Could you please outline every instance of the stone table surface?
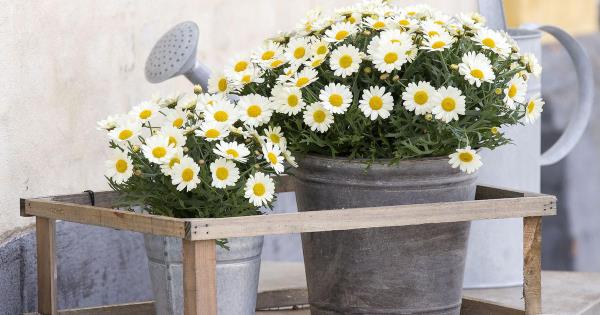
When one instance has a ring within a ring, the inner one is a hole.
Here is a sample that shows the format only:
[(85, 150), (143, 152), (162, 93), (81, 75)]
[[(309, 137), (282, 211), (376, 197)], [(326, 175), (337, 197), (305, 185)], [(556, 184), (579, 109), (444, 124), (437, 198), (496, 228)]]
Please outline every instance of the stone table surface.
[[(600, 273), (565, 272), (561, 271), (542, 271), (542, 301), (544, 314), (558, 314), (596, 315), (600, 314)], [(275, 262), (263, 261), (261, 268), (259, 287), (259, 297), (272, 292), (286, 290), (298, 291), (306, 288), (306, 283), (303, 263), (291, 262)], [(491, 289), (469, 289), (464, 291), (464, 296), (514, 308), (523, 309), (522, 287), (514, 287)], [(297, 310), (278, 310), (260, 311), (256, 314), (265, 315), (309, 315), (310, 313), (306, 308)]]

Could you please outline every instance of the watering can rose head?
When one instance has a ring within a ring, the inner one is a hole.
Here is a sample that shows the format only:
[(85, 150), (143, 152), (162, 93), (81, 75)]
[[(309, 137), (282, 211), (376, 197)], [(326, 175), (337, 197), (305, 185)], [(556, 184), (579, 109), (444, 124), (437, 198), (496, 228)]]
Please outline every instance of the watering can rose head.
[[(448, 156), (451, 165), (469, 173), (483, 165), (477, 151), (481, 148), (493, 148), (510, 142), (501, 131), (503, 126), (534, 122), (540, 115), (544, 102), (537, 96), (526, 99), (527, 81), (531, 75), (539, 76), (541, 68), (533, 54), (521, 54), (515, 42), (504, 32), (485, 28), (485, 18), (475, 13), (450, 17), (427, 6), (395, 7), (384, 1), (369, 1), (328, 14), (312, 11), (291, 33), (281, 33), (250, 53), (236, 55), (222, 71), (213, 74), (209, 81), (209, 92), (239, 95), (238, 109), (242, 123), (256, 129), (280, 128), (287, 138), (290, 150), (295, 153), (307, 153), (367, 159), (390, 159), (394, 161), (423, 157)], [(269, 111), (256, 112), (252, 104), (259, 104)]]
[[(240, 124), (241, 113), (238, 108), (241, 104), (235, 105), (222, 94), (203, 94), (198, 86), (193, 93), (153, 99), (137, 105), (126, 115), (112, 116), (99, 122), (99, 129), (104, 130), (108, 133), (112, 155), (106, 163), (106, 176), (112, 189), (121, 192), (122, 205), (143, 205), (149, 213), (178, 217), (222, 217), (260, 214), (259, 207), (272, 205), (275, 193), (275, 183), (272, 177), (285, 172), (286, 165), (295, 165), (295, 161), (287, 147), (287, 141), (279, 127), (262, 128), (260, 133), (249, 124)], [(271, 109), (266, 105), (269, 99), (258, 97), (246, 106), (251, 113), (257, 113), (252, 118), (256, 126), (264, 124), (264, 120), (269, 118)]]

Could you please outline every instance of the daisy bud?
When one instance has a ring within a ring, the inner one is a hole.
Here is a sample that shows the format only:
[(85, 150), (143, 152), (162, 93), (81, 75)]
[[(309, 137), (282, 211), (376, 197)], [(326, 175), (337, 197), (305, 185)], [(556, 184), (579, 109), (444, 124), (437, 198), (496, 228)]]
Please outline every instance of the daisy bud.
[(256, 169), (260, 169), (260, 165), (259, 164), (255, 164), (254, 166)]
[(260, 151), (256, 150), (254, 151), (255, 155), (260, 156), (262, 153)]
[(389, 78), (389, 74), (385, 73), (380, 76), (380, 80), (385, 80)]
[(204, 165), (206, 163), (204, 159), (200, 159), (198, 162), (199, 165)]
[(498, 128), (496, 127), (492, 127), (490, 130), (492, 134), (497, 134), (498, 132)]
[(132, 152), (136, 153), (140, 151), (140, 146), (136, 145), (133, 145), (131, 151), (132, 149)]
[(371, 32), (369, 30), (365, 30), (364, 32), (363, 30), (363, 34), (367, 36), (371, 35)]
[(193, 90), (196, 95), (201, 94), (203, 92), (203, 88), (199, 85), (194, 85)]
[(433, 119), (433, 115), (429, 113), (425, 115), (425, 119), (428, 121), (434, 120)]
[(392, 79), (394, 81), (399, 81), (400, 78), (399, 75), (394, 75)]
[(372, 72), (372, 68), (368, 67), (365, 67), (363, 70), (364, 72), (368, 74)]
[(450, 68), (454, 70), (458, 70), (459, 66), (456, 64), (451, 64)]
[(136, 169), (134, 173), (136, 176), (141, 176), (143, 173), (141, 170), (137, 169)]
[(495, 89), (495, 94), (500, 95), (502, 94), (502, 89), (498, 88)]

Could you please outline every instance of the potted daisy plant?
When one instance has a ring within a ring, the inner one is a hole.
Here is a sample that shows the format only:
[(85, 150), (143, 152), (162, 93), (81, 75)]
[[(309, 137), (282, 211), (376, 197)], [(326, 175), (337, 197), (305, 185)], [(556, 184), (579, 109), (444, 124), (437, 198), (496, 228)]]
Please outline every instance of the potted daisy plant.
[[(295, 169), (298, 209), (302, 211), (467, 200), (474, 199), (476, 171), (483, 164), (477, 150), (484, 148), (493, 149), (511, 142), (502, 131), (503, 126), (534, 122), (540, 115), (544, 102), (537, 96), (525, 98), (528, 77), (540, 74), (540, 67), (533, 55), (520, 53), (518, 46), (506, 33), (485, 28), (485, 18), (475, 13), (450, 16), (426, 6), (396, 7), (385, 1), (367, 1), (332, 13), (310, 12), (294, 31), (280, 34), (252, 52), (235, 56), (222, 72), (215, 73), (210, 80), (210, 92), (237, 95), (241, 122), (267, 139), (266, 151), (276, 147), (283, 153), (289, 150), (297, 156), (299, 167)], [(469, 222), (304, 234), (302, 240), (312, 314), (423, 314), (459, 314)]]
[[(99, 122), (100, 129), (107, 131), (112, 154), (106, 165), (106, 176), (112, 189), (120, 193), (120, 206), (152, 214), (183, 218), (213, 218), (262, 214), (264, 207), (271, 207), (274, 200), (275, 185), (273, 177), (284, 172), (284, 160), (296, 164), (285, 146), (285, 138), (274, 139), (259, 135), (252, 127), (263, 123), (270, 118), (266, 114), (252, 116), (253, 111), (261, 111), (251, 102), (264, 102), (263, 98), (258, 96), (247, 103), (232, 104), (223, 94), (202, 93), (198, 86), (193, 93), (149, 100), (133, 107), (129, 113), (111, 117)], [(219, 314), (254, 314), (263, 237), (249, 237), (217, 241), (217, 300)], [(181, 314), (183, 305), (182, 276), (182, 251), (180, 239), (145, 234), (145, 240), (157, 314)], [(243, 106), (246, 110), (242, 112), (237, 108)]]

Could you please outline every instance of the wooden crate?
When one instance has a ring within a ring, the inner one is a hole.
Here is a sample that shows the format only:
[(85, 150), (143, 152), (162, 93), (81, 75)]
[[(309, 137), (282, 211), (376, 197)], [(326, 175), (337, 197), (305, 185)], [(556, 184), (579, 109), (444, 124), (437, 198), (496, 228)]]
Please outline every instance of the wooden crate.
[[(115, 192), (95, 192), (93, 203), (88, 193), (28, 199), (21, 199), (21, 216), (36, 216), (38, 283), (38, 313), (46, 315), (63, 314), (148, 314), (152, 302), (107, 306), (89, 309), (67, 310), (57, 311), (56, 293), (55, 219), (158, 235), (178, 237), (183, 240), (184, 304), (185, 315), (216, 315), (216, 249), (215, 240), (221, 238), (369, 228), (414, 225), (422, 224), (522, 217), (524, 222), (524, 289), (525, 311), (510, 314), (541, 314), (541, 216), (556, 215), (556, 197), (547, 195), (515, 191), (491, 187), (477, 186), (476, 200), (472, 201), (439, 203), (333, 210), (212, 219), (179, 219), (110, 209), (119, 195)], [(465, 299), (462, 314), (508, 314), (496, 305)], [(283, 177), (278, 184), (278, 192), (294, 192), (294, 180), (290, 177)]]

